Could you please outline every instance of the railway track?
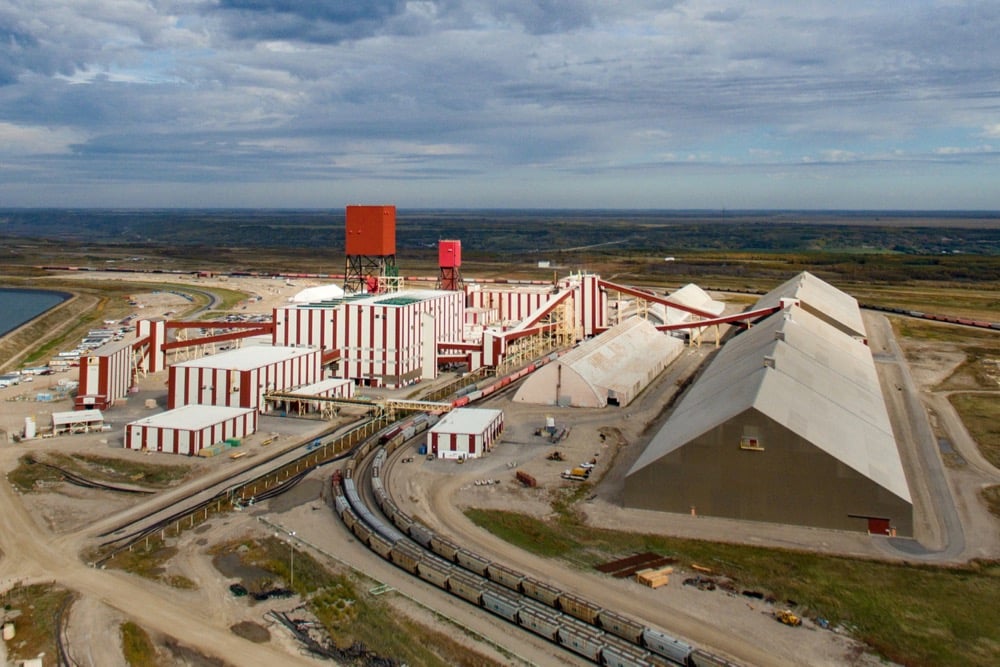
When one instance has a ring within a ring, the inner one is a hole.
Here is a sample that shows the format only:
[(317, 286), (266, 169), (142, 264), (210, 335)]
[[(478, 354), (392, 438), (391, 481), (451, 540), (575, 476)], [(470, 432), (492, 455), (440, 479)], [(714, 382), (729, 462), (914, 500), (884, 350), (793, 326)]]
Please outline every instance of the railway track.
[(388, 440), (375, 438), (357, 448), (342, 470), (336, 471), (331, 480), (332, 497), (335, 511), (360, 541), (381, 557), (413, 575), (533, 633), (543, 637), (596, 664), (620, 667), (676, 665), (695, 666), (729, 666), (733, 663), (600, 605), (537, 580), (499, 562), (490, 560), (463, 548), (412, 519), (398, 508), (386, 491), (381, 472), (388, 456), (415, 434), (398, 433)]

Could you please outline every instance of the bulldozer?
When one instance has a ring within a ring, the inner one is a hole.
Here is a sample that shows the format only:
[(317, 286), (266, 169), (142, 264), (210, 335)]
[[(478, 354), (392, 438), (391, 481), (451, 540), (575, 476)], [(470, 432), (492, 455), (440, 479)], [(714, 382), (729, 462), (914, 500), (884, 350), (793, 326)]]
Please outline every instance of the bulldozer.
[(794, 627), (801, 625), (801, 620), (799, 617), (789, 610), (779, 610), (774, 613), (775, 619), (786, 625)]

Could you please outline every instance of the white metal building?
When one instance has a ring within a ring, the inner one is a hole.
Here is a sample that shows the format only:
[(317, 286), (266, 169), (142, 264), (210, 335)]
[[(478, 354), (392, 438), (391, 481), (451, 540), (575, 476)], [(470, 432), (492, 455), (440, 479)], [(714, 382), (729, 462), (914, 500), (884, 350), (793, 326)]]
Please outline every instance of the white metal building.
[(321, 376), (321, 353), (318, 349), (287, 347), (249, 347), (242, 348), (179, 363), (170, 366), (168, 380), (168, 408), (172, 409), (191, 404), (252, 408), (265, 412), (270, 409), (262, 397), (269, 391), (285, 390), (318, 381)]
[(490, 450), (503, 429), (503, 411), (494, 409), (462, 408), (447, 413), (428, 431), (427, 442), (428, 451), (439, 458), (455, 459), (462, 458), (477, 458)]
[(186, 405), (176, 409), (163, 412), (128, 424), (125, 428), (125, 447), (130, 449), (195, 455), (204, 448), (230, 438), (243, 438), (256, 432), (258, 425), (258, 414), (255, 409), (201, 405)]
[(103, 430), (104, 424), (104, 418), (102, 412), (97, 409), (86, 409), (67, 412), (52, 412), (52, 430), (54, 435), (97, 432)]
[(622, 406), (627, 405), (671, 363), (681, 354), (684, 346), (681, 340), (657, 331), (654, 325), (645, 319), (633, 317), (599, 335), (584, 342), (552, 363), (542, 367), (525, 380), (513, 398), (515, 402), (572, 407), (604, 408), (609, 402)]

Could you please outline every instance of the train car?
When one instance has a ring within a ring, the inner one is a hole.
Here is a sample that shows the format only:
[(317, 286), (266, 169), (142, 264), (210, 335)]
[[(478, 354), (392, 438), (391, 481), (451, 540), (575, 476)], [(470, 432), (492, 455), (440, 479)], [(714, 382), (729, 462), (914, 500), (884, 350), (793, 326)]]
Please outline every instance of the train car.
[(412, 539), (423, 547), (429, 549), (431, 540), (434, 534), (430, 529), (415, 521), (410, 526), (409, 531), (409, 535)]
[(629, 641), (635, 644), (640, 644), (642, 640), (642, 636), (645, 626), (639, 622), (612, 611), (602, 609), (598, 618), (598, 623), (601, 628), (614, 635)]
[(481, 556), (462, 548), (456, 553), (456, 561), (463, 567), (483, 577), (487, 576), (487, 569), (489, 565), (489, 561)]
[(410, 544), (404, 541), (400, 541), (393, 545), (390, 555), (390, 561), (413, 575), (418, 573), (418, 564), (421, 560), (422, 556), (419, 551)]
[(380, 435), (377, 441), (380, 446), (385, 444), (401, 431), (401, 426), (397, 425), (391, 428)]
[(412, 518), (396, 508), (396, 510), (392, 518), (394, 523), (399, 530), (405, 534), (409, 534), (410, 528), (414, 522)]
[(591, 625), (595, 625), (599, 615), (602, 610), (597, 604), (583, 598), (567, 593), (563, 593), (559, 596), (558, 603), (558, 608), (564, 612)]
[(619, 639), (605, 636), (603, 646), (601, 650), (601, 664), (607, 667), (661, 667), (666, 664), (641, 648)]
[(557, 635), (558, 643), (569, 650), (578, 654), (596, 663), (600, 664), (600, 656), (604, 643), (601, 638), (593, 628), (582, 623), (565, 619), (560, 625)]
[(518, 623), (518, 614), (521, 608), (519, 602), (516, 597), (511, 595), (499, 587), (487, 587), (482, 594), (483, 607), (489, 611), (513, 623)]
[(345, 499), (341, 496), (337, 500), (344, 499), (344, 509), (341, 514), (342, 520), (347, 528), (353, 532), (354, 530), (354, 526), (358, 521), (357, 517), (347, 504)]
[(649, 628), (643, 630), (642, 643), (647, 649), (656, 654), (664, 657), (683, 665), (688, 664), (688, 659), (693, 650), (692, 646), (660, 631)]
[(366, 524), (359, 520), (357, 520), (351, 528), (352, 531), (360, 542), (370, 547), (372, 531)]
[(421, 578), (433, 584), (439, 588), (447, 590), (447, 583), (452, 572), (451, 567), (432, 558), (423, 557), (418, 564), (418, 573)]
[(431, 539), (430, 544), (430, 549), (439, 556), (451, 562), (456, 562), (456, 555), (460, 547), (449, 539), (435, 533)]
[(725, 659), (720, 656), (715, 655), (701, 649), (694, 649), (689, 656), (687, 664), (691, 667), (739, 667), (739, 665)]
[(337, 515), (343, 518), (345, 511), (349, 510), (348, 504), (346, 498), (341, 494), (334, 494), (334, 508)]
[(491, 580), (505, 587), (515, 591), (520, 591), (520, 583), (525, 578), (524, 574), (503, 565), (491, 561), (487, 567), (487, 574)]
[(459, 570), (453, 570), (448, 580), (448, 590), (457, 596), (462, 598), (477, 605), (481, 605), (482, 593), (482, 583), (468, 574)]
[(377, 533), (372, 532), (369, 538), (369, 548), (385, 560), (390, 560), (390, 556), (393, 546), (394, 545)]
[(523, 605), (519, 615), (519, 625), (536, 634), (552, 641), (557, 641), (557, 635), (560, 625), (559, 620), (551, 610), (537, 603), (529, 603)]
[(550, 585), (529, 577), (525, 577), (521, 582), (521, 591), (526, 595), (531, 598), (551, 607), (555, 608), (562, 591)]

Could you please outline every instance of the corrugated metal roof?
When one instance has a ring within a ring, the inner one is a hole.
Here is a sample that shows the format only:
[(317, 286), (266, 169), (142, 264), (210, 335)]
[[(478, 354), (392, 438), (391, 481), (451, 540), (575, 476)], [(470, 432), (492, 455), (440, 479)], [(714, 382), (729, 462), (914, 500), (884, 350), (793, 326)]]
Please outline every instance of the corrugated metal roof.
[(252, 346), (227, 351), (197, 359), (180, 362), (174, 365), (181, 367), (225, 369), (243, 371), (249, 370), (315, 353), (316, 348), (300, 347), (272, 346)]
[(869, 347), (796, 306), (774, 314), (728, 342), (679, 404), (673, 414), (630, 470), (630, 474), (650, 464), (752, 407), (908, 502), (909, 491)]
[(825, 282), (808, 272), (802, 272), (766, 294), (757, 301), (753, 309), (778, 306), (783, 298), (797, 299), (808, 307), (825, 315), (860, 336), (867, 336), (857, 300), (853, 297)]
[(166, 411), (130, 423), (126, 426), (150, 426), (171, 428), (181, 430), (199, 430), (235, 418), (254, 412), (254, 408), (244, 408), (204, 405), (198, 404), (190, 404), (175, 409)]
[(488, 428), (497, 418), (502, 416), (502, 410), (479, 408), (461, 408), (450, 411), (446, 414), (431, 428), (431, 432), (449, 434), (479, 434)]
[(287, 390), (287, 393), (306, 395), (319, 395), (347, 384), (353, 383), (350, 379), (332, 378), (328, 378), (318, 382), (293, 389)]
[(647, 320), (637, 317), (632, 317), (601, 334), (582, 343), (562, 357), (556, 362), (570, 367), (592, 386), (600, 388), (599, 395), (607, 395), (607, 388), (630, 396), (634, 394), (634, 387), (638, 384), (645, 386), (652, 359), (671, 359), (679, 354), (684, 343), (676, 338), (661, 333)]

